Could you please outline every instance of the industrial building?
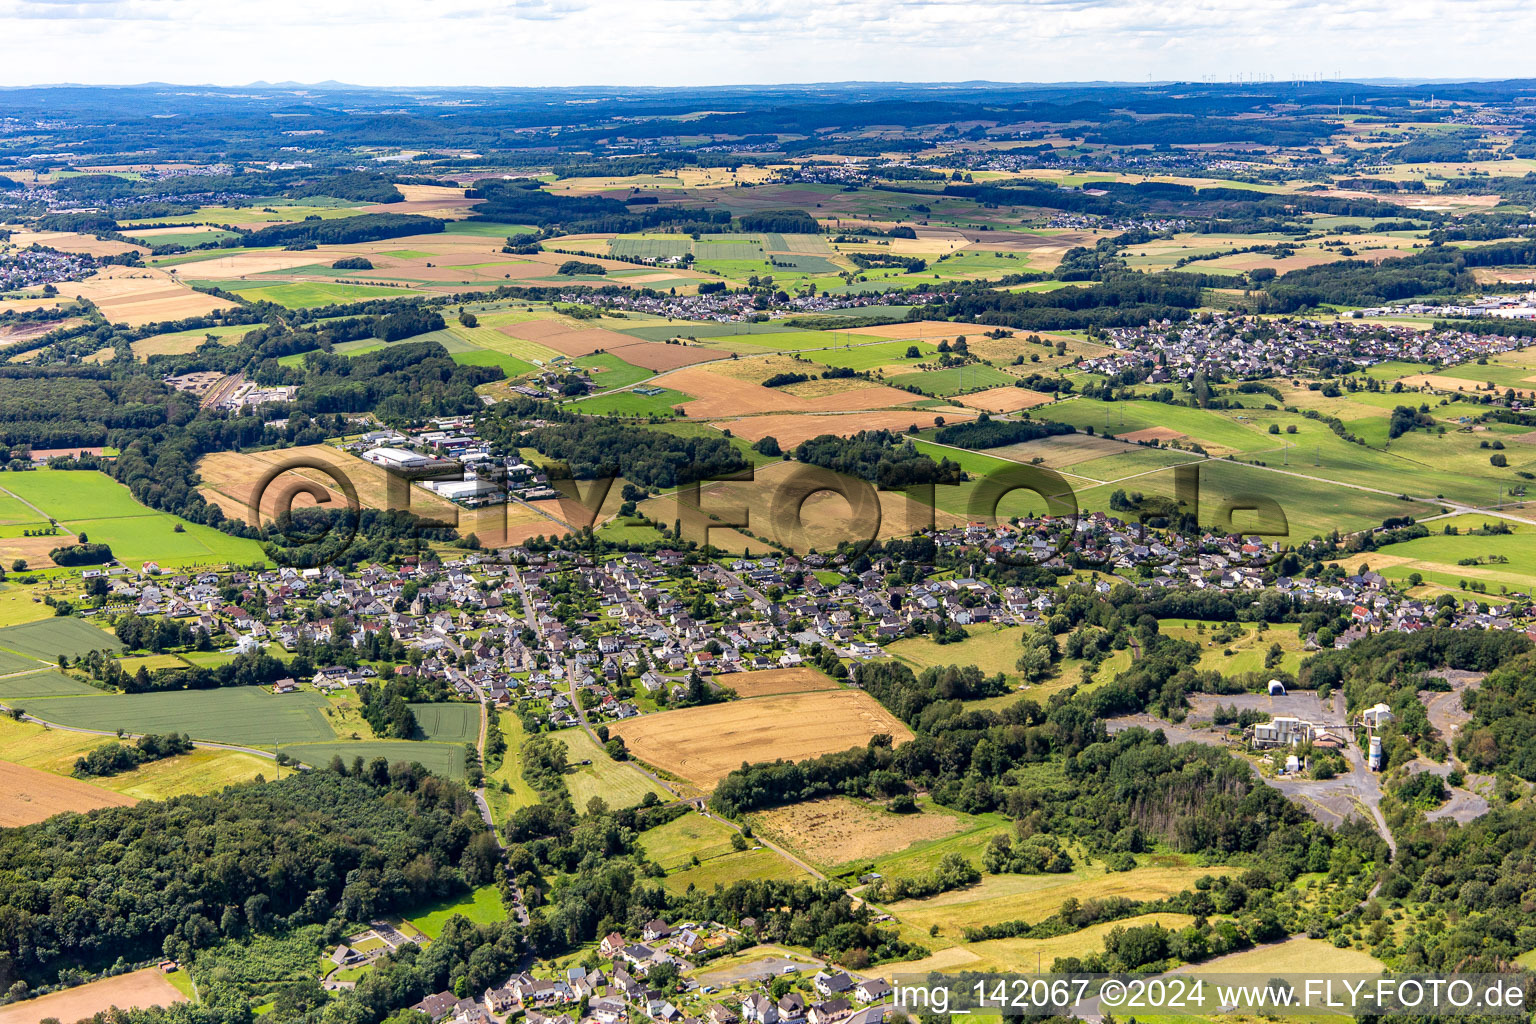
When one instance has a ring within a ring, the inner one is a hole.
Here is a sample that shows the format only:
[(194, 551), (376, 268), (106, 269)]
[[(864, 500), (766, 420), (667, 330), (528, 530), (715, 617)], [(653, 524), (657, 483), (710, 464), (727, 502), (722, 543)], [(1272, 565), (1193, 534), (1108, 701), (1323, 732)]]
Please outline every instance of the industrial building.
[(368, 451), (362, 456), (368, 461), (386, 468), (402, 470), (423, 468), (435, 461), (427, 456), (403, 449), (390, 447), (380, 447)]

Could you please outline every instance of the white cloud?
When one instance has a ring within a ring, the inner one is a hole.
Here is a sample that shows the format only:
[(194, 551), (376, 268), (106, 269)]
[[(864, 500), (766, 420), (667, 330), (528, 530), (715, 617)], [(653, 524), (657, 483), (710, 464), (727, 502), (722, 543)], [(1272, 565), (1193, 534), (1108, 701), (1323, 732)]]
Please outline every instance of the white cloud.
[(0, 0), (0, 36), (25, 43), (8, 47), (0, 83), (181, 81), (238, 84), (254, 80), (339, 80), (371, 85), (668, 85), (865, 80), (946, 81), (982, 79), (1014, 81), (1193, 79), (1266, 73), (1283, 78), (1315, 75), (1512, 77), (1529, 73), (1526, 41), (1536, 35), (1536, 10), (1513, 0), (1157, 0), (513, 0), (497, 3), (459, 0)]

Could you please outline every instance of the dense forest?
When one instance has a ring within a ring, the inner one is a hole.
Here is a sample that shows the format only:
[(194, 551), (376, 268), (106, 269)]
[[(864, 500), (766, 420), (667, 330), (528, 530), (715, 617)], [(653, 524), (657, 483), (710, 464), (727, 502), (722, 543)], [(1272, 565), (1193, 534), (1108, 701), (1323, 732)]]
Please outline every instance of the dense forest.
[(118, 960), (139, 961), (164, 955), (181, 959), (228, 936), (308, 923), (354, 922), (458, 892), (493, 878), (497, 855), (465, 789), (419, 770), (378, 760), (358, 776), (312, 773), (231, 788), (218, 795), (185, 797), (53, 818), (36, 825), (0, 830), (0, 988), (56, 982), (60, 970), (101, 970)]
[(794, 450), (794, 457), (799, 461), (869, 481), (881, 488), (895, 488), (927, 484), (954, 484), (966, 479), (960, 465), (945, 457), (936, 462), (931, 456), (919, 452), (911, 442), (888, 430), (860, 431), (848, 438), (827, 434), (802, 442)]
[[(642, 488), (663, 488), (744, 472), (750, 463), (726, 438), (678, 436), (656, 431), (638, 431), (616, 419), (573, 417), (526, 431), (520, 423), (504, 421), (489, 430), (482, 428), (483, 435), (497, 439), (504, 437), (516, 447), (533, 447), (548, 457), (566, 464), (573, 479), (586, 480), (621, 476)], [(514, 404), (505, 402), (498, 411)]]
[(246, 246), (279, 246), (352, 244), (420, 234), (441, 233), (444, 229), (443, 219), (410, 214), (365, 214), (356, 216), (326, 220), (316, 219), (258, 229), (243, 236), (242, 244)]

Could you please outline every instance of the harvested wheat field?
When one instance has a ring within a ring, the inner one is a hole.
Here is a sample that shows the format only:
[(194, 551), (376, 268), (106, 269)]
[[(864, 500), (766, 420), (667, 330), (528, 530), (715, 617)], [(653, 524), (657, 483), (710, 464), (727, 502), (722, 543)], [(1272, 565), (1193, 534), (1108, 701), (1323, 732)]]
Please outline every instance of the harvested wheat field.
[(588, 355), (599, 350), (613, 350), (635, 344), (635, 338), (603, 329), (572, 329), (553, 321), (537, 321), (508, 325), (498, 329), (511, 337), (539, 343), (571, 358)]
[(688, 394), (706, 396), (676, 406), (692, 419), (708, 419), (756, 413), (859, 411), (904, 406), (922, 400), (920, 396), (881, 385), (847, 388), (835, 393), (813, 398), (801, 398), (782, 389), (767, 388), (750, 381), (730, 378), (705, 367), (691, 367), (667, 376), (666, 386)]
[[(553, 538), (572, 532), (568, 521), (558, 522), (548, 517), (547, 511), (518, 502), (507, 503), (473, 510), (455, 508), (457, 527), (461, 537), (473, 533), (486, 547), (500, 547), (522, 543), (537, 536)], [(433, 512), (435, 518), (449, 518), (449, 514)], [(425, 492), (413, 491), (413, 501)], [(552, 504), (540, 502), (536, 505)]]
[(115, 1007), (121, 1009), (139, 1009), (154, 1006), (165, 1006), (188, 1001), (186, 997), (170, 983), (158, 968), (148, 968), (140, 971), (109, 978), (24, 1001), (0, 1007), (0, 1024), (37, 1024), (48, 1019), (54, 1019), (66, 1024), (79, 1021)]
[(809, 691), (838, 689), (837, 684), (830, 678), (816, 669), (805, 667), (797, 667), (727, 674), (717, 678), (719, 683), (745, 698)]
[(458, 219), (469, 216), (473, 212), (472, 207), (485, 200), (477, 198), (465, 198), (464, 188), (430, 185), (402, 185), (395, 186), (405, 198), (403, 202), (366, 207), (358, 212), (365, 214), (386, 213), (434, 216), (444, 219)]
[(764, 697), (648, 715), (610, 726), (611, 732), (622, 737), (633, 756), (707, 789), (745, 762), (781, 759), (797, 761), (866, 744), (876, 734), (889, 734), (898, 745), (914, 738), (910, 730), (865, 692), (849, 690), (832, 690)]
[(730, 429), (734, 435), (753, 441), (772, 435), (785, 448), (821, 435), (851, 436), (861, 431), (878, 430), (904, 431), (914, 425), (921, 429), (932, 427), (940, 417), (947, 423), (965, 422), (973, 416), (948, 414), (941, 417), (934, 411), (897, 411), (866, 411), (857, 415), (841, 414), (804, 415), (790, 414), (771, 414), (735, 419), (711, 421), (710, 425), (722, 429)]
[(1052, 402), (1053, 396), (1023, 388), (1008, 386), (1003, 386), (971, 394), (957, 397), (953, 400), (965, 406), (994, 413), (1009, 413), (1031, 408)]
[[(260, 511), (262, 518), (275, 517), (288, 495), (294, 495), (293, 508), (316, 505), (314, 497), (296, 489), (307, 481), (321, 485), (329, 500), (327, 507), (339, 508), (347, 504), (343, 480), (352, 484), (360, 506), (381, 509), (389, 508), (388, 485), (389, 473), (381, 467), (320, 444), (286, 449), (249, 453), (219, 452), (204, 457), (197, 465), (204, 484), (199, 490), (208, 501), (218, 504), (226, 514), (249, 522), (249, 505), (255, 487), (273, 467), (294, 465), (298, 459), (316, 459), (335, 468), (334, 474), (311, 468), (294, 468), (274, 478), (260, 495)], [(424, 489), (412, 486), (409, 490), (409, 509), (420, 515), (455, 523), (456, 506)]]
[(847, 797), (830, 797), (790, 805), (752, 815), (754, 829), (782, 843), (809, 860), (826, 866), (868, 860), (898, 852), (918, 842), (942, 838), (953, 834), (965, 827), (961, 820), (943, 813), (895, 814)]
[(726, 359), (727, 355), (718, 349), (710, 349), (692, 345), (669, 345), (662, 342), (640, 342), (606, 350), (630, 364), (657, 372), (669, 371), (702, 362)]
[(972, 336), (982, 335), (989, 331), (998, 330), (995, 326), (944, 321), (910, 321), (896, 324), (855, 328), (837, 333), (856, 334), (896, 340), (951, 338), (961, 335)]
[(314, 251), (304, 251), (291, 253), (260, 251), (200, 260), (183, 266), (182, 272), (201, 280), (230, 280), (313, 265), (320, 261)]
[[(68, 811), (84, 812), (111, 806), (130, 806), (136, 803), (135, 799), (70, 778), (0, 760), (0, 827), (12, 827), (40, 822), (55, 814)], [(0, 1010), (0, 1021), (4, 1021), (5, 1010)]]
[(11, 237), (11, 242), (20, 248), (36, 245), (64, 252), (83, 254), (98, 257), (118, 255), (129, 252), (135, 252), (147, 255), (150, 251), (148, 247), (120, 241), (99, 239), (91, 235), (71, 232), (47, 231), (43, 232), (17, 231)]
[[(1400, 382), (1405, 387), (1421, 388), (1426, 387), (1439, 391), (1472, 393), (1486, 390), (1486, 383), (1467, 379), (1437, 374), (1420, 374), (1402, 378)], [(1536, 395), (1536, 390), (1515, 388), (1516, 396), (1525, 398)], [(1497, 393), (1502, 393), (1508, 389), (1500, 387)]]
[(1150, 441), (1175, 441), (1187, 439), (1188, 435), (1174, 429), (1165, 427), (1151, 427), (1115, 435), (1120, 440), (1136, 443)]
[(175, 320), (206, 314), (232, 307), (234, 303), (195, 291), (183, 285), (164, 271), (135, 267), (113, 266), (104, 269), (83, 281), (66, 284), (60, 291), (72, 297), (83, 297), (95, 303), (107, 321), (136, 327), (151, 323)]
[[(718, 519), (735, 520), (735, 515), (716, 513), (718, 520), (682, 500), (675, 494), (649, 498), (639, 504), (639, 511), (645, 516), (661, 523), (679, 522), (683, 537), (701, 545), (706, 543), (719, 552), (752, 556), (771, 554), (774, 549), (765, 541), (723, 525)], [(705, 496), (704, 503), (713, 510), (722, 503), (720, 499)], [(729, 499), (739, 506), (739, 501)]]
[(59, 535), (55, 536), (13, 537), (0, 537), (0, 565), (9, 566), (18, 559), (25, 560), (29, 569), (53, 568), (55, 564), (48, 553), (68, 542), (70, 538)]

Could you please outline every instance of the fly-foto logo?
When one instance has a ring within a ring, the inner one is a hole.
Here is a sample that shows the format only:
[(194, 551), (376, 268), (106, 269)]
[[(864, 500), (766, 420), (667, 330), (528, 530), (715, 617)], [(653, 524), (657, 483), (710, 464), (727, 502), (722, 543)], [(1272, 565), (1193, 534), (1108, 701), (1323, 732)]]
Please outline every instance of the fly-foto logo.
[[(860, 477), (805, 463), (787, 462), (725, 476), (699, 477), (650, 499), (649, 519), (673, 531), (673, 540), (708, 550), (730, 550), (743, 533), (786, 551), (839, 550), (856, 557), (881, 540), (965, 526), (994, 532), (1023, 518), (1030, 528), (988, 541), (986, 555), (1009, 566), (1037, 565), (1072, 556), (1075, 564), (1096, 568), (1117, 559), (1084, 524), (1085, 509), (1066, 473), (1041, 465), (999, 463), (984, 474), (953, 483), (919, 482), (880, 487)], [(270, 467), (252, 490), (247, 521), (269, 523), (267, 537), (287, 564), (309, 567), (338, 561), (356, 542), (370, 511), (359, 499), (359, 488), (341, 464), (300, 454)], [(510, 546), (512, 516), (534, 511), (550, 520), (550, 535), (572, 534), (566, 546), (597, 548), (596, 532), (619, 508), (615, 491), (624, 481), (615, 465), (582, 474), (556, 473), (546, 483), (557, 496), (536, 506), (524, 498), (526, 488), (495, 467), (475, 470), (473, 531), (485, 547)], [(1143, 499), (1111, 513), (1139, 543), (1149, 543), (1164, 529), (1281, 541), (1289, 537), (1289, 520), (1279, 502), (1267, 493), (1202, 493), (1201, 463), (1173, 467), (1171, 498)], [(382, 508), (375, 497), (374, 512), (401, 513), (386, 524), (397, 540), (419, 545), (422, 537), (467, 529), (465, 512), (440, 500), (426, 504), (417, 485), (430, 481), (467, 482), (463, 467), (446, 462), (419, 469), (378, 468), (384, 477)], [(1245, 544), (1245, 564), (1257, 567), (1279, 558), (1279, 543)]]

